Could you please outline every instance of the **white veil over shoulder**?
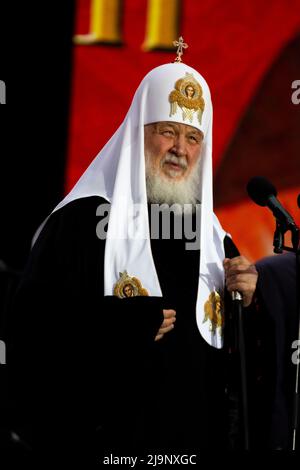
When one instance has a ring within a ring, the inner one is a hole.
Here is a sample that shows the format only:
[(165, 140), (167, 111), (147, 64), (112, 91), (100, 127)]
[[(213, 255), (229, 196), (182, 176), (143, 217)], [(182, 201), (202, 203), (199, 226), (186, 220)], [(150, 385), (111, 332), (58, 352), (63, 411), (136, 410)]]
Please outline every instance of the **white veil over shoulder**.
[[(201, 167), (202, 183), (199, 189), (199, 201), (201, 201), (201, 238), (200, 247), (201, 253), (197, 304), (196, 311), (197, 325), (202, 336), (209, 344), (217, 348), (222, 348), (222, 328), (213, 328), (212, 317), (216, 309), (214, 293), (222, 294), (224, 287), (224, 273), (222, 263), (224, 256), (223, 242), (225, 234), (213, 212), (212, 183), (212, 106), (209, 88), (203, 77), (194, 69), (182, 63), (170, 63), (155, 68), (146, 75), (138, 87), (128, 112), (122, 124), (96, 157), (71, 191), (57, 206), (54, 210), (58, 210), (73, 200), (90, 196), (100, 196), (108, 201), (111, 205), (105, 250), (105, 276), (104, 287), (105, 295), (113, 295), (113, 289), (121, 272), (127, 271), (129, 275), (137, 277), (151, 296), (163, 296), (152, 255), (150, 242), (145, 174), (144, 139), (144, 125), (161, 121), (172, 121), (191, 125), (202, 131), (204, 135), (201, 157)], [(180, 105), (173, 107), (172, 114), (169, 97), (177, 81), (188, 77), (201, 85), (205, 105), (201, 119), (196, 112), (189, 114), (189, 120), (184, 113), (184, 109)], [(129, 207), (136, 207), (133, 217), (128, 217)]]

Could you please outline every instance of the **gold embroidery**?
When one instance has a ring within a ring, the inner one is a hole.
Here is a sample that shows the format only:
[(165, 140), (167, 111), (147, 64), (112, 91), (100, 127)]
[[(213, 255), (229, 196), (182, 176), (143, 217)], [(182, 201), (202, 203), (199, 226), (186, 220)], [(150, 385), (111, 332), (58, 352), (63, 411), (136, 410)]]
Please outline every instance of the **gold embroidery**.
[(120, 277), (116, 284), (113, 291), (114, 295), (120, 298), (125, 298), (137, 296), (149, 296), (148, 291), (142, 287), (141, 281), (135, 277), (132, 277), (128, 275), (127, 271), (122, 272), (124, 273), (119, 273)]
[(170, 93), (169, 97), (170, 107), (171, 105), (170, 113), (170, 117), (177, 112), (177, 105), (181, 108), (182, 112), (182, 117), (184, 121), (187, 120), (192, 124), (194, 112), (197, 112), (197, 116), (200, 126), (202, 121), (202, 115), (205, 107), (205, 103), (203, 97), (202, 98), (203, 93), (202, 89), (200, 85), (195, 79), (191, 73), (186, 73), (186, 76), (176, 81), (175, 85), (175, 89)]
[(210, 293), (208, 300), (205, 302), (204, 307), (205, 316), (203, 322), (210, 321), (210, 325), (209, 329), (215, 334), (217, 328), (219, 328), (219, 332), (222, 336), (222, 331), (224, 324), (224, 304), (222, 296), (216, 291)]

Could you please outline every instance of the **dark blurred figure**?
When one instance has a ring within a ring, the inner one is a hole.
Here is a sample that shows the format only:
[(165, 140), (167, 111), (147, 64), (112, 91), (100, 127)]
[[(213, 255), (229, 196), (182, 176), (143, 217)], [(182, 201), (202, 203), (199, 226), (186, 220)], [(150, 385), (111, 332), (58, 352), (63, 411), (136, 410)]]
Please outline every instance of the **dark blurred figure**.
[[(296, 368), (291, 356), (296, 352), (294, 341), (298, 339), (298, 321), (299, 289), (297, 285), (297, 260), (294, 252), (280, 255), (267, 257), (260, 260), (255, 264), (258, 274), (255, 299), (248, 313), (244, 312), (244, 321), (247, 356), (248, 387), (250, 431), (250, 449), (255, 450), (292, 450), (293, 415), (293, 408), (296, 374)], [(238, 258), (231, 260), (226, 260), (226, 283), (229, 290), (239, 290), (237, 282), (242, 283), (247, 274)], [(297, 451), (299, 448), (299, 434), (297, 440)]]
[[(7, 363), (7, 352), (9, 349), (9, 318), (14, 295), (20, 278), (20, 273), (6, 265), (3, 260), (0, 260), (0, 349), (1, 353), (0, 358), (0, 448), (1, 456), (8, 453), (10, 457), (22, 457), (30, 454), (31, 448), (31, 432), (27, 424), (19, 413), (18, 407), (15, 398), (16, 394), (14, 388), (14, 382), (10, 380), (12, 375)], [(20, 389), (19, 393), (23, 393)]]
[[(256, 376), (256, 393), (260, 393), (260, 405), (254, 404), (258, 415), (261, 409), (264, 415), (264, 421), (261, 432), (265, 432), (269, 436), (267, 445), (270, 449), (283, 450), (290, 450), (292, 442), (293, 399), (295, 387), (296, 368), (292, 361), (292, 354), (296, 351), (292, 347), (293, 342), (298, 338), (298, 321), (299, 285), (297, 289), (297, 273), (296, 256), (293, 252), (280, 255), (267, 257), (257, 262), (256, 267), (259, 274), (257, 286), (258, 312), (258, 321), (256, 335), (261, 336), (257, 341)], [(297, 443), (297, 450), (299, 450), (300, 441), (298, 434)]]

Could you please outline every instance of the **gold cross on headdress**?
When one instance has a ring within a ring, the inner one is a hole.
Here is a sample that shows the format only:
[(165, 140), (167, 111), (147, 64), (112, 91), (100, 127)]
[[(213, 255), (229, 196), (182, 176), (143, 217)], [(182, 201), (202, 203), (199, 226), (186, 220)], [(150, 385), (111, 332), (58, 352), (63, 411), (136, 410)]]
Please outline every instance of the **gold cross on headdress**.
[(173, 45), (176, 46), (177, 46), (177, 52), (176, 50), (177, 56), (174, 62), (182, 62), (181, 56), (182, 56), (184, 51), (182, 50), (188, 48), (188, 44), (184, 43), (183, 37), (181, 36), (180, 36), (178, 41), (173, 41)]

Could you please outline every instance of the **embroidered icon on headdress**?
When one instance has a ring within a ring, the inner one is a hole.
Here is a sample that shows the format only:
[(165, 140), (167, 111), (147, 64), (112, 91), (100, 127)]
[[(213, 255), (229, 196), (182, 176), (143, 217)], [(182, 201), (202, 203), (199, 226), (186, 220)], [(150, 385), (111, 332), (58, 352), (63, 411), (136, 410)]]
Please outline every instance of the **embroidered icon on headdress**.
[(132, 277), (128, 275), (127, 271), (122, 272), (124, 273), (119, 273), (120, 278), (114, 286), (114, 290), (113, 291), (114, 295), (120, 298), (125, 298), (137, 296), (149, 296), (148, 291), (144, 288), (142, 286), (141, 282), (136, 277)]
[(203, 97), (202, 98), (203, 93), (202, 89), (199, 83), (194, 78), (192, 73), (186, 73), (185, 77), (181, 78), (175, 82), (175, 89), (170, 93), (169, 97), (169, 101), (171, 106), (170, 113), (170, 117), (177, 112), (177, 105), (181, 108), (182, 112), (182, 117), (184, 121), (189, 120), (192, 124), (194, 113), (197, 113), (197, 116), (200, 126), (202, 121), (202, 115), (205, 107), (205, 103)]
[(224, 304), (222, 296), (216, 291), (211, 292), (207, 301), (205, 302), (204, 307), (205, 316), (203, 322), (210, 321), (210, 325), (209, 329), (215, 334), (217, 328), (219, 329), (219, 333), (221, 336), (224, 324)]

